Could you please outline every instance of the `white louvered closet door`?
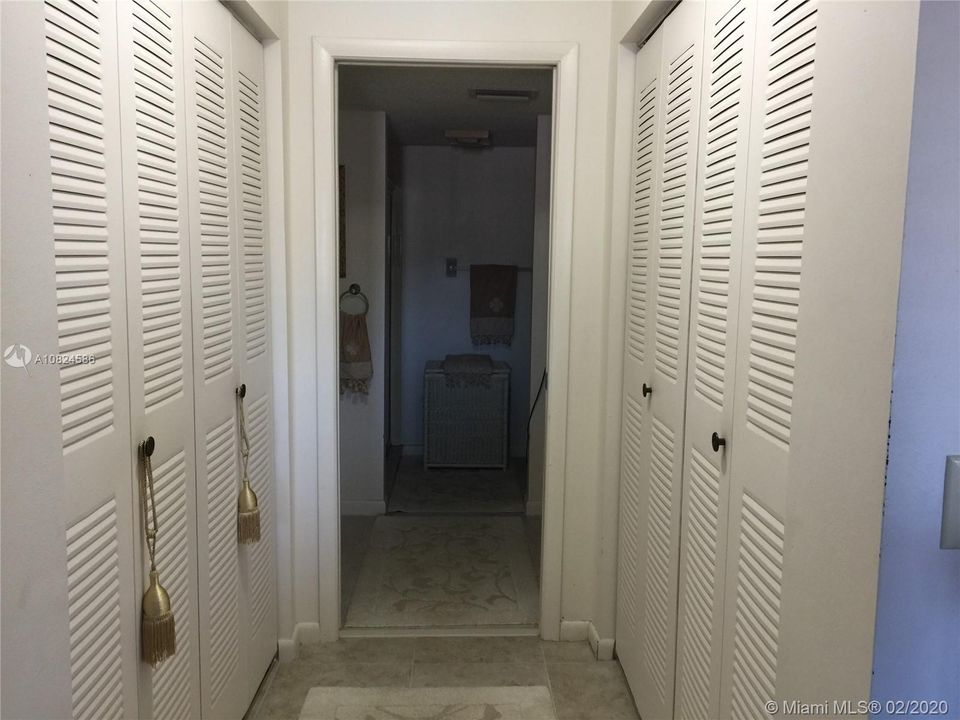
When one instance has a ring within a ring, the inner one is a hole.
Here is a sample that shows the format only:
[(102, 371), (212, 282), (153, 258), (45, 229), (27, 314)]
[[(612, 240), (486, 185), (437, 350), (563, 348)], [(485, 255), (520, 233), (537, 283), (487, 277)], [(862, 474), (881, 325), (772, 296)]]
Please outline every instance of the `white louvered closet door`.
[(655, 285), (652, 273), (651, 256), (659, 214), (655, 198), (658, 194), (660, 171), (655, 158), (661, 132), (658, 118), (661, 95), (660, 59), (661, 35), (657, 34), (639, 50), (636, 58), (631, 173), (631, 205), (624, 362), (621, 451), (621, 466), (616, 643), (618, 658), (631, 685), (637, 684), (643, 672), (641, 661), (641, 624), (643, 597), (643, 580), (646, 570), (648, 484), (646, 480), (650, 461), (650, 424), (647, 416), (650, 403), (642, 389), (651, 384), (653, 373), (652, 344), (652, 305)]
[[(627, 550), (639, 559), (636, 581), (639, 621), (635, 664), (627, 674), (642, 717), (670, 717), (673, 711), (676, 635), (677, 581), (680, 532), (681, 482), (690, 282), (698, 138), (704, 9), (701, 3), (682, 3), (664, 22), (659, 32), (661, 45), (657, 76), (652, 185), (644, 332), (644, 365), (631, 358), (634, 289), (628, 298), (627, 373), (643, 368), (638, 395), (635, 377), (627, 388), (624, 403), (623, 439), (624, 497), (635, 491), (638, 499), (637, 517), (628, 519), (620, 542), (627, 544), (632, 534), (638, 550)], [(623, 589), (620, 602), (629, 612), (631, 592)], [(637, 87), (637, 102), (644, 103), (644, 87)], [(652, 392), (644, 399), (641, 385), (645, 383)], [(630, 445), (640, 439), (634, 455)]]
[[(140, 717), (158, 719), (200, 717), (200, 702), (196, 486), (188, 219), (188, 195), (181, 17), (180, 3), (161, 0), (133, 0), (117, 4), (120, 81), (123, 98), (130, 100), (121, 104), (122, 139), (125, 151), (123, 169), (130, 352), (131, 424), (135, 444), (151, 435), (157, 440), (153, 461), (159, 533), (156, 548), (159, 577), (169, 593), (176, 619), (177, 653), (154, 668), (140, 663)], [(141, 552), (138, 582), (144, 588), (149, 567), (139, 516), (134, 515)]]
[(778, 7), (766, 2), (759, 3), (748, 178), (740, 316), (741, 332), (736, 382), (736, 402), (731, 451), (734, 466), (730, 485), (723, 692), (721, 700), (721, 717), (754, 718), (764, 713), (764, 703), (776, 695), (788, 475), (800, 300), (800, 276), (805, 232), (804, 219), (809, 160), (818, 15), (815, 2), (789, 0)]
[(812, 0), (761, 1), (758, 9), (750, 143), (746, 187), (744, 246), (731, 459), (729, 525), (720, 718), (769, 718), (763, 704), (770, 699), (817, 698), (869, 699), (887, 431), (913, 81), (917, 6), (909, 3), (819, 3)]
[(51, 217), (53, 244), (47, 249), (53, 261), (57, 295), (45, 301), (56, 304), (58, 347), (39, 350), (70, 355), (91, 355), (96, 362), (62, 366), (59, 372), (63, 463), (67, 589), (73, 712), (75, 718), (116, 718), (136, 715), (137, 631), (134, 612), (138, 593), (134, 572), (132, 447), (129, 420), (127, 330), (118, 81), (116, 63), (116, 7), (89, 2), (49, 0), (43, 6), (44, 16), (49, 142), (48, 171), (52, 180)]
[(237, 191), (233, 152), (234, 141), (230, 12), (218, 3), (185, 3), (183, 10), (190, 208), (191, 275), (192, 279), (197, 470), (200, 661), (202, 672), (202, 712), (208, 718), (241, 718), (247, 708), (246, 655), (247, 637), (242, 627), (240, 551), (237, 539), (237, 500), (239, 488), (238, 438), (235, 391), (239, 384), (238, 345), (242, 342), (236, 245)]
[(259, 501), (262, 538), (256, 543), (241, 546), (242, 631), (247, 634), (247, 696), (252, 699), (277, 651), (276, 560), (274, 511), (274, 461), (271, 392), (271, 350), (268, 320), (268, 245), (266, 231), (264, 94), (263, 47), (237, 20), (232, 19), (232, 73), (230, 83), (233, 100), (234, 186), (236, 190), (236, 242), (234, 249), (240, 266), (238, 316), (240, 327), (237, 350), (240, 378), (247, 388), (245, 406), (250, 449), (249, 466), (250, 480)]
[(705, 40), (691, 294), (690, 356), (687, 372), (683, 494), (678, 612), (675, 716), (687, 720), (710, 720), (719, 716), (720, 662), (724, 612), (723, 600), (730, 473), (728, 451), (721, 445), (714, 451), (712, 433), (726, 440), (731, 433), (738, 329), (738, 311), (748, 145), (751, 131), (750, 122), (756, 6), (755, 0), (726, 0), (706, 4)]

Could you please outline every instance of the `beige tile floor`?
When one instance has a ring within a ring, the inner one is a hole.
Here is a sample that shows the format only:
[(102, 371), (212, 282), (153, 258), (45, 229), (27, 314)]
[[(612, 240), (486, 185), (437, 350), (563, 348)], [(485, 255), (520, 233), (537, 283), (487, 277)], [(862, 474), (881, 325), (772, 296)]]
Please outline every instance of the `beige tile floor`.
[(296, 720), (310, 687), (318, 686), (359, 687), (419, 687), (544, 685), (550, 689), (559, 720), (639, 720), (619, 664), (615, 661), (596, 661), (587, 643), (552, 643), (529, 637), (497, 637), (467, 638), (435, 637), (424, 638), (348, 639), (329, 644), (302, 646), (299, 659), (279, 666), (276, 672), (265, 684), (262, 700), (258, 702), (252, 720)]
[[(356, 516), (342, 515), (341, 520), (341, 623), (346, 624), (349, 608), (359, 579), (363, 561), (368, 551), (376, 516)], [(534, 577), (538, 584), (540, 579), (541, 545), (541, 517), (523, 515), (522, 519), (524, 527), (527, 546), (532, 564)], [(448, 516), (459, 519), (463, 516)]]

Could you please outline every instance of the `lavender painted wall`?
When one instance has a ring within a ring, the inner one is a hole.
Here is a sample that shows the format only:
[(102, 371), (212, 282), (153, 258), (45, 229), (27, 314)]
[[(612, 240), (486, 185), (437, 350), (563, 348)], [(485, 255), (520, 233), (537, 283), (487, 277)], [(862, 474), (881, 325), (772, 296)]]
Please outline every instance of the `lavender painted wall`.
[[(939, 539), (945, 455), (960, 453), (960, 148), (960, 3), (927, 0), (921, 4), (919, 38), (894, 372), (889, 457), (882, 536), (872, 697), (882, 702), (893, 699), (943, 699), (949, 703), (948, 717), (960, 717), (960, 550), (939, 550)], [(874, 717), (895, 717), (883, 711)]]

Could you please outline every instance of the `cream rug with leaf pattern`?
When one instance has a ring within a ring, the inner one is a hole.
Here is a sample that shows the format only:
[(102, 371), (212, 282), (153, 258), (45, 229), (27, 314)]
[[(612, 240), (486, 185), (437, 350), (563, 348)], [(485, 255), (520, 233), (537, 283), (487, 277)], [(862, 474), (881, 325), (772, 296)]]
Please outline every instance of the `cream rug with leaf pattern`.
[(541, 686), (527, 687), (429, 688), (366, 688), (314, 687), (309, 691), (300, 715), (300, 720), (557, 720), (549, 689)]
[(538, 619), (539, 593), (521, 517), (504, 516), (468, 517), (382, 516), (375, 521), (369, 549), (364, 559), (346, 618), (346, 627), (418, 627), (508, 625), (534, 625)]

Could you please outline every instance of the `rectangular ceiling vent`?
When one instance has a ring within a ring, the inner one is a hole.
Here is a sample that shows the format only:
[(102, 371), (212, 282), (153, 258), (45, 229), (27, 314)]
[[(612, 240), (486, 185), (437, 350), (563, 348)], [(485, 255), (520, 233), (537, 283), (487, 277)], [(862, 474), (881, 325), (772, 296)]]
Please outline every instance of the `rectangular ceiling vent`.
[(537, 96), (539, 91), (531, 90), (480, 89), (471, 89), (469, 92), (470, 96), (477, 100), (493, 102), (516, 102), (520, 103), (533, 101)]
[(445, 135), (448, 142), (452, 145), (460, 147), (478, 148), (489, 147), (491, 143), (489, 130), (446, 130)]

